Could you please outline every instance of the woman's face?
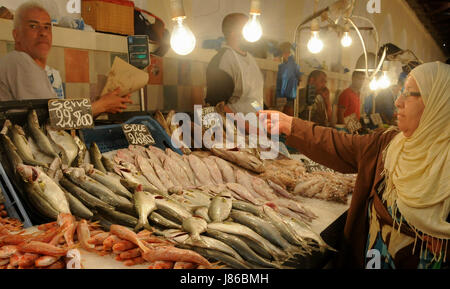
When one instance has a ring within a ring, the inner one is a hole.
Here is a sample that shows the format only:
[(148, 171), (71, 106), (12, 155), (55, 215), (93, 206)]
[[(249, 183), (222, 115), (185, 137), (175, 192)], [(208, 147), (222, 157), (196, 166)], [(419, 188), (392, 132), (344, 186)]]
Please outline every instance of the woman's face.
[(412, 135), (419, 125), (421, 117), (423, 113), (425, 106), (421, 97), (419, 89), (415, 80), (411, 75), (406, 79), (404, 91), (396, 100), (395, 105), (398, 110), (398, 127), (403, 133), (405, 137), (409, 137)]

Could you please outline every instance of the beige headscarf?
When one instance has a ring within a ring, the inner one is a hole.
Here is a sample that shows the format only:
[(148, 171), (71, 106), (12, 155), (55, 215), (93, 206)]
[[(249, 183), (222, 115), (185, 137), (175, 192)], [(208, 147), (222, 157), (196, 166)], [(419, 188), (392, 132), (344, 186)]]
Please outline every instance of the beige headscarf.
[(430, 236), (447, 242), (450, 238), (450, 223), (445, 222), (450, 211), (450, 172), (449, 155), (450, 133), (450, 65), (439, 62), (433, 62), (421, 65), (412, 70), (410, 74), (417, 82), (425, 107), (418, 127), (410, 137), (405, 137), (401, 132), (392, 140), (387, 150), (385, 162), (386, 190), (383, 196), (385, 200), (390, 200), (417, 234)]

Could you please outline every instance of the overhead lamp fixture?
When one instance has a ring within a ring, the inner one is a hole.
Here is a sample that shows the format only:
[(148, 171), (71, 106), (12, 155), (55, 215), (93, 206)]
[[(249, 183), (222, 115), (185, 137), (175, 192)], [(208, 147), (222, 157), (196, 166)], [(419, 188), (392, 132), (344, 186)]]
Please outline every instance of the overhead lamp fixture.
[(243, 35), (246, 40), (250, 42), (255, 42), (259, 40), (261, 38), (262, 34), (262, 28), (260, 23), (259, 18), (261, 14), (260, 5), (260, 1), (258, 0), (252, 0), (251, 3), (250, 14), (250, 18), (246, 24), (243, 29)]
[(379, 84), (376, 78), (377, 77), (373, 77), (373, 78), (369, 84), (369, 88), (373, 91), (375, 91), (379, 88)]
[(183, 21), (187, 18), (186, 17), (182, 0), (171, 0), (170, 3), (172, 14), (172, 21), (176, 22), (174, 27), (172, 31), (170, 41), (171, 47), (177, 54), (182, 55), (186, 55), (192, 52), (195, 47), (196, 43), (196, 39), (193, 33)]
[(341, 39), (341, 45), (344, 47), (349, 47), (352, 43), (352, 38), (350, 36), (349, 31), (349, 27), (348, 23), (345, 25), (345, 29), (343, 35)]
[(308, 49), (311, 53), (316, 54), (320, 52), (323, 48), (323, 46), (324, 46), (322, 41), (319, 37), (319, 33), (320, 29), (319, 24), (317, 19), (313, 19), (311, 25), (311, 37), (307, 45)]

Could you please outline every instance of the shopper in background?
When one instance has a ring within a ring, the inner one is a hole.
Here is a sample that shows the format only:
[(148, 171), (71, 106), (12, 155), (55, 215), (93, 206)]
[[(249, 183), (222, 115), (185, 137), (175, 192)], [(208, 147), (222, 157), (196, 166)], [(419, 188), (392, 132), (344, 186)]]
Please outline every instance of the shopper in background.
[(339, 95), (338, 106), (338, 124), (344, 124), (344, 118), (354, 113), (355, 113), (358, 121), (360, 118), (360, 108), (361, 110), (360, 92), (365, 80), (365, 73), (360, 71), (354, 71), (352, 75), (352, 82), (350, 86), (346, 89)]
[(280, 44), (280, 48), (282, 55), (282, 63), (278, 65), (278, 69), (276, 87), (276, 98), (286, 98), (287, 101), (283, 109), (283, 112), (288, 115), (293, 116), (294, 112), (294, 101), (297, 96), (297, 91), (299, 83), (301, 80), (301, 75), (300, 68), (298, 64), (296, 64), (294, 57), (291, 53), (291, 44), (288, 42), (284, 42)]
[(271, 115), (278, 114), (280, 132), (288, 135), (287, 144), (294, 147), (314, 161), (342, 173), (357, 173), (357, 179), (346, 221), (340, 252), (340, 266), (347, 266), (365, 268), (377, 255), (368, 250), (377, 250), (380, 258), (373, 263), (379, 262), (382, 268), (448, 268), (450, 241), (450, 183), (450, 113), (450, 65), (439, 62), (434, 62), (421, 65), (412, 70), (406, 81), (404, 90), (395, 103), (398, 110), (398, 129), (380, 130), (368, 135), (354, 135), (338, 132), (331, 128), (326, 128), (274, 111), (261, 111), (268, 114), (267, 131), (271, 129)]
[(302, 119), (311, 121), (323, 126), (327, 126), (331, 120), (332, 114), (332, 108), (330, 98), (330, 93), (328, 88), (326, 87), (327, 83), (327, 75), (325, 72), (318, 70), (313, 70), (308, 77), (307, 83), (314, 86), (316, 94), (314, 103), (311, 108), (311, 118), (309, 119), (309, 110), (307, 102), (307, 87), (303, 88), (299, 91), (299, 117)]
[[(52, 46), (52, 26), (49, 14), (43, 7), (36, 3), (32, 2), (28, 2), (21, 5), (16, 11), (14, 22), (13, 36), (15, 41), (15, 50), (0, 58), (0, 100), (47, 99), (58, 97), (50, 81), (46, 71), (47, 58)], [(132, 103), (129, 95), (122, 97), (119, 96), (120, 91), (118, 89), (110, 93), (104, 95), (92, 103), (92, 109), (94, 117), (102, 113), (116, 113), (126, 109), (126, 103)]]
[(212, 59), (208, 65), (206, 73), (207, 89), (207, 95), (204, 101), (209, 105), (214, 106), (221, 102), (225, 102), (225, 111), (231, 113), (254, 113), (263, 109), (263, 77), (260, 69), (252, 55), (243, 49), (244, 38), (242, 32), (244, 26), (248, 20), (247, 15), (240, 13), (232, 13), (224, 17), (222, 24), (222, 31), (224, 35), (226, 43)]

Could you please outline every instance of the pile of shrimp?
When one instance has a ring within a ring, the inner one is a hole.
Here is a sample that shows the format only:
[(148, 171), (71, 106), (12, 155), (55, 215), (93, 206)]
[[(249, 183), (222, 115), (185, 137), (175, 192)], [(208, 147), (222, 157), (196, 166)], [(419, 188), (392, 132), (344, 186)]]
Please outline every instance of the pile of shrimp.
[(21, 221), (16, 219), (10, 218), (9, 218), (4, 204), (0, 204), (0, 231), (5, 229), (11, 231), (18, 231), (22, 230), (23, 225)]
[(163, 237), (153, 236), (151, 231), (145, 230), (136, 233), (126, 227), (118, 225), (111, 225), (109, 232), (102, 231), (98, 222), (89, 222), (82, 219), (78, 221), (70, 214), (60, 214), (55, 222), (43, 224), (37, 227), (38, 231), (30, 234), (25, 234), (24, 230), (18, 231), (16, 226), (11, 230), (0, 222), (0, 269), (65, 269), (69, 260), (66, 256), (68, 251), (79, 247), (102, 256), (107, 255), (113, 255), (117, 261), (122, 261), (125, 266), (149, 263), (149, 269), (207, 269), (222, 268), (217, 263), (212, 264), (206, 259), (194, 251), (177, 248)]

